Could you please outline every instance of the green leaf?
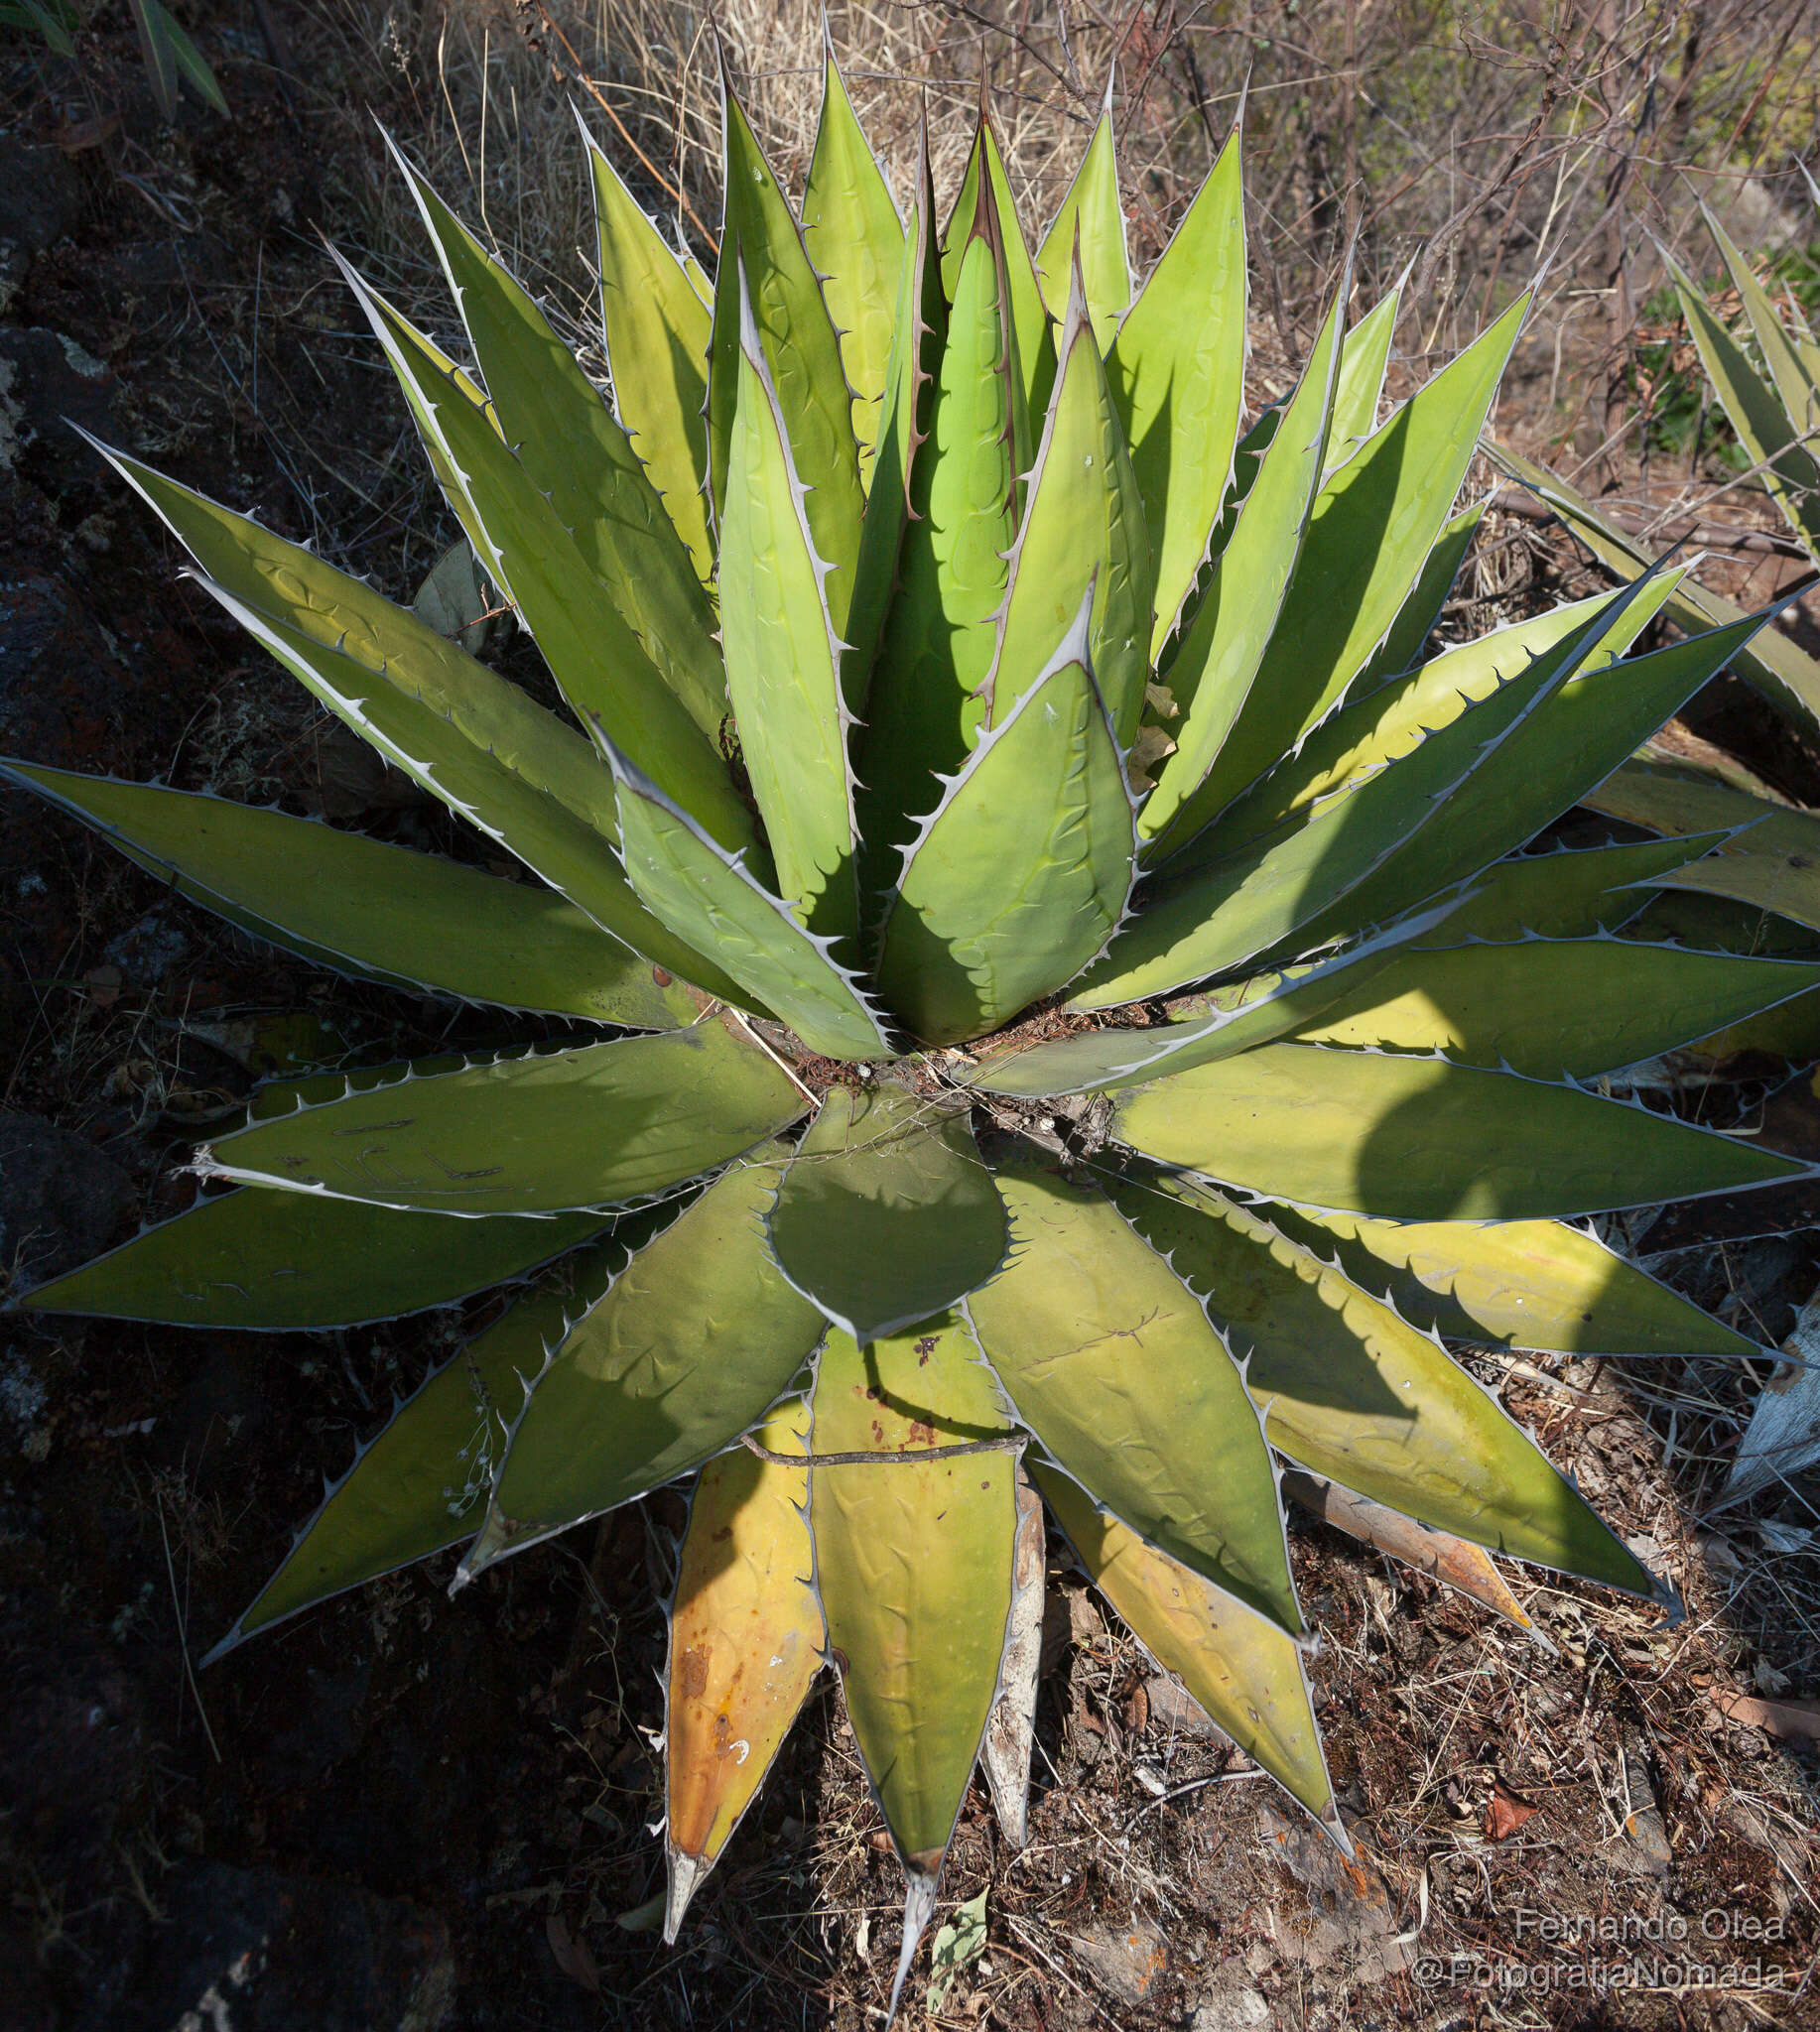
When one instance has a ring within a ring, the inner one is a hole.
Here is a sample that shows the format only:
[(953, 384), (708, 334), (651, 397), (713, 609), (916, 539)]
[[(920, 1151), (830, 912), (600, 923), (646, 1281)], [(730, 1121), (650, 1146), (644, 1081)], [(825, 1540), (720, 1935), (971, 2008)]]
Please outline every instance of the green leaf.
[(1234, 798), (1323, 717), (1372, 656), (1410, 593), (1446, 522), (1477, 445), (1477, 439), (1528, 307), (1526, 294), (1456, 359), (1426, 384), (1321, 488), (1284, 601), (1285, 625), (1275, 630), (1242, 711), (1205, 784), (1203, 809), (1212, 814)]
[(1086, 154), (1035, 258), (1045, 303), (1056, 316), (1065, 314), (1071, 295), (1077, 243), (1088, 312), (1099, 352), (1106, 352), (1130, 305), (1132, 293), (1123, 210), (1119, 197), (1108, 80), (1108, 102), (1093, 132)]
[(844, 663), (844, 688), (851, 714), (865, 717), (874, 666), (892, 644), (882, 633), (897, 590), (902, 544), (912, 514), (911, 479), (914, 455), (933, 427), (937, 366), (946, 341), (947, 308), (942, 294), (926, 128), (921, 137), (912, 227), (901, 265), (892, 335), (851, 602), (844, 633), (849, 648)]
[(962, 1082), (984, 1091), (1029, 1098), (1105, 1090), (1146, 1082), (1163, 1075), (1238, 1054), (1296, 1031), (1378, 972), (1409, 941), (1432, 933), (1448, 914), (1444, 907), (1391, 928), (1318, 964), (1262, 975), (1216, 990), (1202, 999), (1197, 1013), (1147, 1027), (1095, 1029), (1004, 1056), (985, 1058)]
[(991, 200), (986, 209), (995, 214), (995, 230), (1002, 244), (1022, 397), (1028, 415), (1041, 414), (1048, 406), (1056, 365), (1054, 334), (1035, 266), (1024, 237), (995, 132), (982, 102), (974, 146), (958, 198), (945, 233), (942, 252), (942, 282), (950, 303), (957, 299), (959, 274), (968, 248), (979, 228), (981, 172)]
[(41, 1285), (18, 1302), (28, 1310), (247, 1330), (314, 1331), (361, 1325), (440, 1306), (524, 1274), (600, 1232), (601, 1218), (588, 1212), (542, 1220), (455, 1221), (440, 1214), (401, 1211), (311, 1195), (247, 1190), (210, 1197), (65, 1276)]
[[(1649, 570), (1653, 561), (1646, 552), (1558, 477), (1499, 444), (1488, 448), (1493, 459), (1558, 515), (1570, 530), (1604, 565), (1624, 578), (1634, 578)], [(1733, 655), (1733, 666), (1739, 676), (1809, 730), (1820, 730), (1820, 665), (1788, 636), (1770, 626)], [(1684, 578), (1667, 606), (1668, 615), (1684, 632), (1696, 633), (1708, 626), (1728, 626), (1746, 618), (1745, 610)]]
[(1602, 930), (1615, 931), (1641, 912), (1655, 892), (1648, 886), (1735, 834), (1717, 829), (1684, 839), (1531, 853), (1498, 862), (1480, 875), (1472, 896), (1447, 915), (1440, 929), (1423, 937), (1422, 944), (1441, 947), (1470, 938), (1508, 942), (1529, 933), (1544, 939), (1585, 939)]
[(998, 1277), (972, 1296), (968, 1308), (988, 1361), (1024, 1424), (1056, 1461), (1132, 1530), (1293, 1634), (1303, 1627), (1290, 1575), (1273, 1471), (1259, 1416), (1233, 1358), (1184, 1285), (1100, 1194), (1071, 1184), (1025, 1148), (1004, 1161), (998, 1184), (1012, 1217), (1013, 1257)]
[(1134, 836), (1131, 805), (1119, 749), (1094, 675), (1087, 643), (1091, 587), (1071, 630), (1009, 715), (983, 737), (904, 855), (903, 872), (884, 925), (877, 978), (886, 1001), (916, 1035), (930, 1043), (946, 1043), (994, 1031), (1032, 1001), (1060, 986), (1103, 947), (1119, 921), (1130, 891)]
[(654, 913), (713, 947), (719, 961), (744, 991), (743, 999), (776, 1013), (817, 1053), (841, 1060), (890, 1055), (890, 1038), (857, 978), (834, 960), (831, 941), (805, 930), (786, 904), (766, 888), (741, 857), (727, 854), (654, 785), (608, 748), (618, 790), (622, 850), (633, 887)]
[[(1701, 215), (1717, 245), (1789, 424), (1793, 436), (1806, 436), (1820, 428), (1820, 363), (1815, 362), (1811, 338), (1804, 353), (1802, 336), (1784, 325), (1769, 297), (1745, 258), (1704, 202)], [(1807, 522), (1811, 525), (1820, 514), (1820, 502), (1808, 501)]]
[(1149, 644), (1153, 662), (1174, 631), (1200, 572), (1231, 476), (1242, 397), (1247, 299), (1239, 137), (1235, 128), (1125, 318), (1106, 358), (1107, 375), (1158, 554), (1155, 613)]
[(568, 1311), (592, 1303), (627, 1256), (624, 1242), (609, 1234), (570, 1259), (553, 1280), (516, 1302), (499, 1321), (424, 1381), (333, 1486), (270, 1582), (203, 1663), (211, 1662), (253, 1634), (313, 1604), (473, 1537), (501, 1457), (507, 1424), (523, 1400), (523, 1383), (543, 1365), (546, 1340), (561, 1334)]
[(592, 183), (600, 276), (600, 300), (615, 409), (705, 585), (712, 587), (715, 563), (707, 499), (707, 404), (710, 316), (675, 251), (634, 198), (602, 151), (584, 128)]
[(1300, 627), (1283, 609), (1319, 488), (1332, 414), (1349, 266), (1294, 396), (1283, 415), (1165, 679), (1182, 718), (1173, 729), (1176, 750), (1163, 762), (1138, 824), (1148, 856), (1162, 858), (1196, 834), (1230, 794), (1209, 787), (1222, 749), (1244, 714), (1279, 626)]
[(716, 517), (724, 504), (737, 390), (741, 327), (738, 275), (743, 264), (755, 317), (801, 480), (808, 491), (807, 512), (817, 554), (830, 567), (825, 597), (837, 626), (845, 629), (859, 546), (863, 501), (849, 393), (834, 323), (797, 225), (740, 103), (723, 75), (726, 212), (714, 302), (708, 414), (711, 481)]
[(821, 1356), (814, 1396), (816, 1454), (878, 1453), (887, 1462), (814, 1468), (810, 1506), (819, 1589), (857, 1746), (906, 1872), (932, 1881), (938, 1875), (968, 1787), (995, 1689), (1012, 1591), (1015, 1457), (1008, 1451), (909, 1465), (896, 1457), (1006, 1435), (1008, 1428), (966, 1326), (947, 1314), (861, 1349), (845, 1334), (832, 1332)]
[[(641, 650), (707, 739), (715, 743), (728, 708), (725, 676), (715, 644), (714, 610), (687, 549), (628, 435), (529, 295), (484, 248), (392, 144), (460, 312), (501, 432), (589, 574), (600, 582)], [(483, 523), (495, 509), (482, 475), (470, 469), (470, 490)], [(614, 685), (628, 686), (632, 679), (615, 672)], [(508, 554), (507, 569), (523, 571)]]
[[(814, 1550), (808, 1522), (809, 1472), (734, 1449), (704, 1465), (692, 1497), (669, 1619), (665, 1729), (667, 1895), (664, 1939), (673, 1943), (692, 1895), (716, 1862), (765, 1778), (821, 1668), (826, 1627), (813, 1584)], [(757, 1429), (758, 1442), (773, 1454), (807, 1455), (811, 1423), (807, 1399), (793, 1396)]]
[(461, 1579), (470, 1580), (491, 1564), (582, 1521), (642, 1495), (712, 1458), (759, 1422), (779, 1399), (824, 1336), (822, 1318), (782, 1278), (765, 1247), (759, 1215), (778, 1185), (783, 1152), (773, 1145), (730, 1168), (634, 1256), (603, 1296), (557, 1336), (513, 1427), (482, 1528), (461, 1565)]
[(1008, 589), (999, 618), (997, 646), (984, 685), (985, 725), (1000, 723), (1044, 667), (1091, 585), (1094, 590), (1089, 636), (1093, 665), (1121, 749), (1136, 739), (1149, 677), (1148, 639), (1155, 562), (1135, 479), (1077, 274), (1067, 305), (1057, 381), (1028, 489), (1028, 508), (1009, 555)]
[(1225, 1185), (1317, 1208), (1411, 1220), (1557, 1217), (1726, 1192), (1805, 1176), (1805, 1167), (1755, 1146), (1568, 1086), (1433, 1059), (1271, 1043), (1251, 1053), (1165, 1079), (1120, 1100), (1112, 1134), (1147, 1156), (1195, 1170)]
[(792, 1159), (765, 1222), (771, 1249), (786, 1277), (839, 1328), (862, 1343), (887, 1336), (954, 1304), (997, 1272), (1006, 1250), (1005, 1210), (977, 1152), (966, 1113), (933, 1104), (893, 1080), (862, 1088), (832, 1087)]
[(1007, 580), (1007, 558), (1016, 535), (1020, 478), (1024, 472), (1013, 335), (1005, 315), (1006, 285), (995, 208), (987, 203), (960, 264), (936, 392), (931, 444), (911, 466), (911, 518), (903, 532), (897, 582), (868, 696), (858, 764), (860, 825), (868, 858), (862, 882), (868, 896), (889, 885), (897, 849), (914, 833), (914, 821), (938, 800), (940, 777), (961, 768), (984, 722), (986, 705), (979, 694), (991, 668)]
[(1276, 1207), (1267, 1214), (1273, 1226), (1317, 1255), (1334, 1261), (1353, 1283), (1383, 1294), (1402, 1316), (1422, 1329), (1480, 1344), (1597, 1355), (1755, 1355), (1758, 1346), (1625, 1260), (1584, 1229), (1555, 1221), (1394, 1223)]
[(1707, 304), (1704, 293), (1665, 250), (1661, 255), (1703, 364), (1731, 424), (1755, 464), (1762, 468), (1760, 480), (1811, 555), (1820, 555), (1820, 457), (1801, 440), (1816, 420), (1811, 415), (1801, 422), (1785, 408), (1774, 387), (1764, 381)]
[[(1328, 470), (1345, 463), (1375, 433), (1388, 356), (1400, 308), (1401, 281), (1344, 337), (1324, 464)], [(1342, 306), (1348, 293), (1341, 290)]]
[(643, 648), (548, 496), (543, 482), (427, 353), (415, 328), (342, 263), (343, 273), (388, 356), (426, 442), (438, 447), (444, 469), (455, 475), (461, 491), (451, 501), (486, 570), (518, 608), (568, 702), (585, 724), (596, 725), (730, 849), (750, 845), (754, 836), (751, 817), (739, 800), (719, 751)]
[(559, 894), (308, 821), (209, 797), (0, 761), (0, 777), (30, 789), (82, 820), (142, 866), (238, 927), (324, 964), (389, 983), (493, 1004), (648, 1029), (671, 1029), (694, 1019), (687, 999), (657, 985), (652, 969)]
[[(1576, 741), (1551, 743), (1545, 772), (1520, 735), (1593, 658), (1608, 655), (1608, 635), (1633, 628), (1662, 589), (1659, 580), (1599, 602), (1591, 621), (1530, 660), (1489, 652), (1476, 668), (1473, 686), (1437, 686), (1430, 666), (1384, 700), (1362, 701), (1363, 726), (1350, 740), (1353, 707), (1336, 716), (1332, 758), (1317, 742), (1292, 759), (1294, 789), (1263, 785), (1247, 811), (1215, 827), (1202, 849), (1211, 853), (1239, 835), (1223, 857), (1175, 877), (1078, 984), (1072, 1007), (1093, 1009), (1159, 994), (1281, 951), (1305, 951), (1397, 914), (1501, 856), (1570, 805), (1597, 763), (1580, 766), (1586, 743), (1633, 746), (1643, 724), (1658, 725), (1700, 681), (1673, 666), (1673, 685), (1639, 683), (1616, 707), (1599, 698), (1597, 733), (1575, 726)], [(1416, 891), (1385, 889), (1384, 869)], [(1289, 807), (1268, 830), (1272, 800)], [(1511, 748), (1527, 766), (1505, 766)], [(1646, 658), (1624, 670), (1646, 675)]]
[(499, 596), (481, 572), (471, 547), (464, 537), (448, 547), (422, 581), (412, 601), (412, 611), (444, 637), (455, 640), (469, 654), (478, 655), (495, 636)]
[(1242, 1602), (1153, 1547), (1096, 1504), (1076, 1483), (1054, 1468), (1034, 1462), (1031, 1472), (1094, 1583), (1159, 1665), (1176, 1677), (1219, 1728), (1309, 1810), (1344, 1850), (1352, 1847), (1334, 1802), (1298, 1641)]
[(178, 70), (173, 47), (167, 31), (170, 18), (158, 0), (128, 0), (150, 87), (160, 114), (167, 122), (175, 119), (178, 105)]
[(1603, 935), (1588, 938), (1473, 944), (1400, 952), (1355, 993), (1339, 998), (1295, 1034), (1304, 1042), (1443, 1053), (1460, 1063), (1498, 1067), (1542, 1079), (1586, 1079), (1654, 1058), (1820, 986), (1820, 965), (1657, 946)]
[(610, 847), (618, 832), (612, 786), (586, 740), (418, 619), (360, 581), (120, 452), (97, 445), (197, 561), (207, 590), (326, 706), (407, 776), (505, 847), (627, 947), (714, 993), (731, 992), (726, 976), (640, 905)]
[(1111, 1191), (1115, 1202), (1208, 1309), (1209, 1316), (1240, 1362), (1274, 1448), (1316, 1472), (1429, 1526), (1498, 1552), (1646, 1595), (1655, 1591), (1646, 1572), (1486, 1389), (1435, 1342), (1315, 1254), (1222, 1196), (1183, 1180), (1134, 1173)]
[(688, 1030), (547, 1054), (500, 1058), (435, 1077), (413, 1077), (233, 1132), (197, 1157), (203, 1174), (447, 1214), (530, 1213), (605, 1206), (651, 1195), (727, 1161), (800, 1116), (804, 1104), (793, 1081), (757, 1047), (740, 1042), (718, 1021), (709, 1019)]
[(824, 296), (840, 340), (841, 357), (853, 397), (852, 417), (862, 488), (870, 475), (893, 347), (893, 320), (906, 238), (880, 167), (860, 127), (839, 69), (825, 21), (824, 96), (802, 208), (803, 236), (807, 254), (821, 276)]
[(985, 1948), (987, 1936), (985, 1919), (987, 1894), (985, 1890), (957, 1907), (953, 1919), (939, 1928), (932, 1945), (931, 1974), (926, 1997), (926, 2008), (931, 2017), (937, 2016), (946, 2003), (950, 1991), (967, 1967), (979, 1958)]
[[(176, 71), (218, 114), (227, 117), (230, 109), (214, 73), (185, 30), (157, 0), (133, 0), (136, 14), (142, 14), (150, 31), (163, 45)], [(161, 59), (160, 69), (164, 71), (165, 65)]]
[(1420, 664), (1429, 640), (1474, 542), (1490, 497), (1469, 507), (1446, 524), (1408, 597), (1404, 601), (1378, 649), (1366, 661), (1349, 689), (1349, 698), (1361, 698)]

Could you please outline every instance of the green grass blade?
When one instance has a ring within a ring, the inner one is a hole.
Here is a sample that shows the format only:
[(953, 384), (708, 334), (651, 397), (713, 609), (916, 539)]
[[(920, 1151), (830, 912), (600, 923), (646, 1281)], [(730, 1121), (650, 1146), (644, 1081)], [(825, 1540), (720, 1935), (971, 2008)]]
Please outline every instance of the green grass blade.
[(1005, 1213), (963, 1112), (938, 1108), (895, 1082), (873, 1082), (860, 1091), (833, 1086), (790, 1163), (765, 1223), (772, 1252), (784, 1273), (837, 1327), (862, 1343), (885, 1337), (957, 1302), (996, 1272), (1006, 1251)]
[(1149, 1157), (1195, 1170), (1224, 1185), (1316, 1208), (1410, 1220), (1556, 1218), (1730, 1191), (1805, 1176), (1805, 1167), (1774, 1153), (1585, 1091), (1437, 1059), (1274, 1044), (1132, 1090), (1119, 1103), (1112, 1134)]
[(432, 1077), (413, 1077), (255, 1124), (217, 1139), (196, 1161), (203, 1175), (448, 1214), (528, 1214), (608, 1206), (655, 1194), (731, 1160), (801, 1115), (804, 1104), (794, 1082), (763, 1053), (712, 1018), (690, 1029), (547, 1054), (497, 1058)]
[(1259, 1417), (1234, 1359), (1185, 1286), (1101, 1195), (1071, 1184), (1026, 1147), (1001, 1167), (998, 1184), (1011, 1214), (1014, 1249), (1006, 1269), (968, 1302), (986, 1359), (1027, 1427), (1051, 1457), (1131, 1530), (1294, 1635), (1304, 1628), (1290, 1574), (1273, 1469)]
[(1106, 357), (1107, 375), (1156, 546), (1158, 567), (1150, 650), (1153, 662), (1174, 632), (1203, 565), (1232, 473), (1241, 408), (1247, 305), (1246, 263), (1238, 134), (1235, 128), (1127, 315)]

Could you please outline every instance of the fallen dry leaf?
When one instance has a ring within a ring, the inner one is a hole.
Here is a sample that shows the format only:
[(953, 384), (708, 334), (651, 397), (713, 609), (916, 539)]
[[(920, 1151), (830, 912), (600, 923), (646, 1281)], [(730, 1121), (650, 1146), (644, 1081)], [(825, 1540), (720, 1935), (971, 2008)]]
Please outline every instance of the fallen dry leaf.
[(1495, 1780), (1487, 1812), (1486, 1831), (1488, 1839), (1494, 1842), (1502, 1842), (1519, 1830), (1539, 1810), (1508, 1793), (1500, 1780)]
[(546, 1932), (553, 1957), (561, 1970), (581, 1987), (594, 1995), (600, 1994), (601, 1984), (596, 1964), (585, 1944), (572, 1936), (560, 1912), (553, 1912), (547, 1917)]
[(1782, 1738), (1801, 1737), (1820, 1740), (1820, 1702), (1763, 1700), (1725, 1689), (1708, 1689), (1708, 1699), (1723, 1716), (1744, 1725), (1755, 1727)]

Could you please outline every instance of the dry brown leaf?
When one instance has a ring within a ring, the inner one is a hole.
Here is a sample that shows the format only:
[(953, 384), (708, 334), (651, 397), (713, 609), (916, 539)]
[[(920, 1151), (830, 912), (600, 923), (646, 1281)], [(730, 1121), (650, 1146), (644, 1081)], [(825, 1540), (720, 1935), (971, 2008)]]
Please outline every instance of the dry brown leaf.
[(562, 1972), (590, 1994), (599, 1995), (601, 1988), (601, 1981), (595, 1961), (585, 1944), (573, 1936), (560, 1912), (552, 1912), (546, 1920), (546, 1934), (553, 1957)]
[(1487, 1838), (1495, 1842), (1504, 1841), (1520, 1829), (1539, 1810), (1534, 1806), (1522, 1801), (1507, 1791), (1500, 1780), (1495, 1780), (1488, 1807), (1486, 1821)]
[(1778, 1737), (1820, 1739), (1820, 1702), (1763, 1700), (1725, 1689), (1708, 1689), (1708, 1698), (1723, 1716), (1744, 1725), (1759, 1728)]

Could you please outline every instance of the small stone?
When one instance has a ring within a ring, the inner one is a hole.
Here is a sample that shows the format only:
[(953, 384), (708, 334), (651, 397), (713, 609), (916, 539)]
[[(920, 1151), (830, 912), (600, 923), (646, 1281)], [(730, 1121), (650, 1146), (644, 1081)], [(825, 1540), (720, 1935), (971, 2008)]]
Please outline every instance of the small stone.
[(0, 327), (0, 437), (11, 444), (0, 464), (18, 462), (28, 477), (54, 494), (76, 485), (101, 483), (105, 468), (91, 447), (69, 426), (74, 423), (105, 440), (119, 435), (112, 408), (119, 389), (113, 372), (74, 341), (46, 327)]
[(1143, 2004), (1168, 1966), (1168, 1949), (1160, 1930), (1146, 1921), (1135, 1919), (1123, 1926), (1092, 1926), (1075, 1937), (1073, 1944), (1076, 1952), (1105, 1992), (1129, 2006)]
[(102, 1252), (123, 1224), (134, 1197), (128, 1172), (92, 1144), (37, 1115), (0, 1114), (0, 1259), (15, 1267), (22, 1290)]
[(59, 148), (11, 139), (0, 140), (0, 239), (16, 242), (30, 254), (50, 246), (75, 226), (80, 206), (80, 187), (75, 171)]
[(1216, 1989), (1200, 2003), (1191, 2022), (1191, 2032), (1261, 2032), (1274, 2024), (1274, 2017), (1266, 1998), (1256, 1988), (1241, 1987)]
[(127, 981), (148, 986), (160, 982), (190, 950), (188, 936), (167, 910), (159, 909), (142, 918), (107, 943), (103, 950), (105, 959), (120, 969)]

